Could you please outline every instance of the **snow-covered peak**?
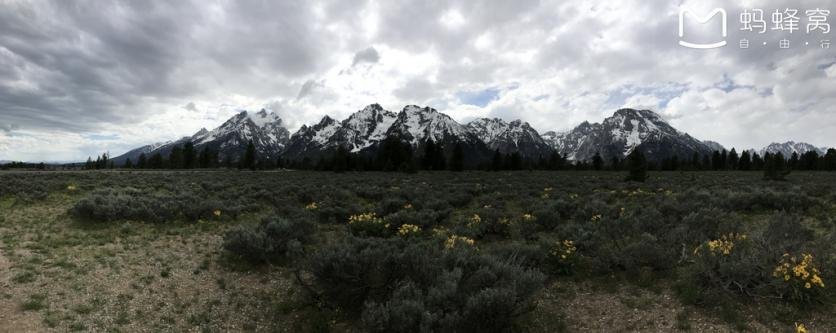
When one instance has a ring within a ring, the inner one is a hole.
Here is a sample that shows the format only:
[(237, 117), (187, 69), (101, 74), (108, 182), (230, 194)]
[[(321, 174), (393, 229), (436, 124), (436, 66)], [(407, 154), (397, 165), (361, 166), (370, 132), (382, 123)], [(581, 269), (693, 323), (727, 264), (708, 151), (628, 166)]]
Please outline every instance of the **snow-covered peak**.
[(195, 132), (195, 136), (199, 136), (204, 135), (209, 132), (208, 131), (206, 128), (201, 128), (196, 134)]
[(714, 141), (709, 140), (705, 140), (701, 142), (713, 151), (722, 151), (726, 149), (726, 148), (719, 143)]
[(280, 117), (276, 114), (272, 112), (268, 112), (266, 109), (262, 109), (256, 113), (247, 113), (248, 119), (253, 122), (256, 127), (263, 128), (268, 125), (272, 124), (276, 124), (281, 125), (282, 121)]
[(658, 138), (664, 136), (679, 136), (683, 134), (667, 124), (659, 115), (652, 111), (648, 110), (624, 109), (620, 109), (615, 112), (613, 116), (605, 119), (602, 125), (609, 130), (614, 140), (624, 142), (625, 146), (623, 152), (624, 156), (628, 155), (634, 148), (651, 138)]
[(467, 124), (467, 128), (481, 140), (489, 145), (492, 142), (501, 134), (508, 129), (509, 124), (498, 118), (481, 118), (472, 121)]
[(356, 152), (372, 145), (384, 139), (388, 130), (398, 117), (395, 113), (385, 110), (378, 104), (372, 104), (354, 113), (342, 122), (342, 129), (338, 139), (345, 142), (352, 152)]
[(408, 105), (399, 113), (395, 122), (390, 129), (390, 132), (394, 131), (414, 145), (425, 140), (441, 141), (446, 137), (456, 137), (463, 141), (469, 133), (467, 129), (447, 115), (439, 112), (433, 108), (427, 107), (422, 108), (414, 105)]
[(597, 153), (601, 153), (606, 158), (623, 158), (639, 146), (643, 146), (643, 152), (653, 159), (666, 158), (675, 155), (680, 156), (690, 156), (694, 153), (702, 154), (710, 153), (710, 149), (703, 143), (669, 125), (661, 116), (650, 110), (620, 109), (600, 123), (590, 123), (585, 121), (570, 131), (565, 133), (547, 132), (542, 136), (545, 141), (562, 154), (573, 160), (587, 160)]
[(788, 141), (783, 143), (772, 143), (762, 149), (759, 153), (762, 155), (767, 152), (772, 154), (781, 153), (784, 157), (789, 158), (794, 153), (801, 155), (810, 151), (815, 151), (819, 156), (826, 154), (826, 149), (820, 148), (805, 142)]

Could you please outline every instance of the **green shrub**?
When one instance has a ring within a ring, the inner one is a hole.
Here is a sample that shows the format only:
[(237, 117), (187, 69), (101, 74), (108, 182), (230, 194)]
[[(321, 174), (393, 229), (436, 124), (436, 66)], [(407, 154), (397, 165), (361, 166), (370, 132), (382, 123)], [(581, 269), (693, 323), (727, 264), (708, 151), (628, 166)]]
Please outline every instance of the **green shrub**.
[(314, 225), (306, 220), (290, 220), (274, 217), (265, 219), (258, 226), (239, 226), (228, 231), (224, 237), (223, 248), (231, 254), (252, 263), (265, 263), (283, 261), (300, 257), (303, 251), (302, 246), (311, 240), (314, 230)]
[(310, 257), (309, 266), (315, 280), (315, 286), (327, 300), (347, 312), (359, 312), (365, 330), (376, 332), (425, 332), (429, 331), (494, 332), (510, 330), (516, 317), (528, 310), (530, 297), (543, 286), (544, 275), (535, 270), (525, 268), (513, 259), (478, 253), (466, 247), (444, 248), (439, 244), (427, 241), (411, 242), (395, 238), (352, 238), (325, 248)]
[(164, 222), (179, 219), (190, 221), (196, 221), (202, 219), (236, 218), (241, 212), (254, 209), (255, 205), (241, 196), (225, 193), (218, 197), (213, 197), (205, 193), (199, 194), (186, 190), (169, 194), (155, 193), (146, 189), (128, 188), (108, 188), (96, 190), (92, 193), (78, 201), (70, 210), (71, 214), (79, 218), (94, 221), (107, 222), (125, 220), (132, 220), (154, 222)]

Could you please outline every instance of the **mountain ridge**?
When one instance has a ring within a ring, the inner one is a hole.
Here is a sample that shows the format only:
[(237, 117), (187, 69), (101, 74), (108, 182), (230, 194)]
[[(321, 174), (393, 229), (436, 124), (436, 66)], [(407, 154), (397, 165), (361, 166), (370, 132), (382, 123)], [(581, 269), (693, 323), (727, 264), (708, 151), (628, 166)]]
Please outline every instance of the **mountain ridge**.
[[(294, 160), (328, 158), (341, 146), (350, 152), (368, 156), (374, 154), (385, 139), (395, 138), (409, 144), (420, 155), (424, 145), (431, 139), (449, 156), (455, 145), (462, 146), (470, 165), (486, 162), (495, 150), (505, 154), (519, 153), (522, 158), (533, 160), (547, 158), (555, 152), (572, 161), (587, 161), (597, 154), (606, 160), (622, 159), (635, 149), (639, 149), (651, 160), (658, 161), (674, 157), (690, 158), (695, 154), (706, 155), (724, 147), (715, 141), (701, 141), (673, 127), (658, 114), (650, 110), (622, 108), (600, 122), (592, 123), (585, 121), (569, 130), (539, 132), (521, 118), (509, 122), (499, 118), (479, 118), (462, 125), (448, 115), (428, 106), (407, 105), (397, 112), (388, 111), (379, 104), (369, 104), (340, 121), (327, 115), (317, 123), (303, 125), (292, 135), (278, 115), (263, 109), (257, 112), (240, 111), (211, 131), (203, 128), (192, 135), (175, 140), (138, 147), (113, 159), (116, 164), (124, 163), (129, 157), (135, 162), (140, 154), (169, 154), (173, 147), (191, 141), (197, 150), (208, 148), (218, 153), (218, 158), (236, 161), (242, 156), (248, 141), (253, 140), (258, 155), (269, 160), (283, 159)], [(811, 149), (823, 156), (826, 149), (799, 142), (788, 141), (782, 144), (774, 143), (760, 150), (790, 151), (802, 153)]]

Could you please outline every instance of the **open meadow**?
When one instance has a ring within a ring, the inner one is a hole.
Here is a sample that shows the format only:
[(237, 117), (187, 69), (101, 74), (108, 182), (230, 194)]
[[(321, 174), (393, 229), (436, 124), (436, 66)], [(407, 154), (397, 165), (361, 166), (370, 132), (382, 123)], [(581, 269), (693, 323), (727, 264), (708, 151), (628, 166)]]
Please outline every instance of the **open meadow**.
[(210, 171), (118, 171), (40, 172), (0, 171), (0, 331), (108, 331), (449, 332), (697, 331), (836, 331), (836, 172), (794, 172), (784, 181), (763, 181), (761, 172), (651, 172), (646, 183), (624, 182), (625, 173), (568, 171), (366, 173)]

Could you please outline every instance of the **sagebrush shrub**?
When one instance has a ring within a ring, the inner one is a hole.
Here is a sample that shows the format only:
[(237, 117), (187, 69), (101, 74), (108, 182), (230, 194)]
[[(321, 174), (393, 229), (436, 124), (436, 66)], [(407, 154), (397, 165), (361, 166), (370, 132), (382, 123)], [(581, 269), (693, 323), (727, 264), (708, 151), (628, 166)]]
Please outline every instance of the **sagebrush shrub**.
[(460, 246), (446, 248), (431, 241), (407, 241), (396, 238), (350, 238), (344, 242), (329, 246), (316, 253), (309, 261), (309, 267), (315, 279), (315, 285), (329, 301), (346, 311), (359, 311), (365, 330), (379, 332), (431, 332), (435, 331), (478, 332), (490, 332), (507, 331), (512, 325), (514, 319), (528, 309), (530, 297), (543, 286), (544, 276), (536, 270), (523, 267), (513, 258), (506, 258), (475, 252), (472, 247)]
[(291, 220), (275, 217), (266, 218), (256, 226), (250, 226), (244, 225), (233, 228), (224, 236), (223, 248), (231, 254), (252, 263), (265, 263), (281, 261), (292, 259), (299, 259), (303, 250), (302, 246), (311, 240), (315, 227), (312, 223), (302, 219)]

